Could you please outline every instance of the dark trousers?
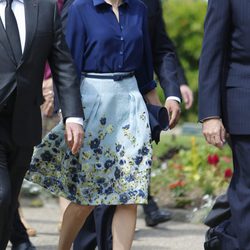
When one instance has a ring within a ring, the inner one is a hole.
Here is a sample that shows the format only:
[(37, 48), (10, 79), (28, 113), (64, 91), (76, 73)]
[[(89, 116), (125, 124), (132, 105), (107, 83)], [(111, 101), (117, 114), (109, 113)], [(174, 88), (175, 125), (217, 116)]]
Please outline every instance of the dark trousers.
[(250, 250), (250, 184), (250, 135), (231, 135), (234, 166), (234, 172), (228, 191), (228, 196), (230, 207), (231, 213), (231, 217), (227, 226), (226, 230), (227, 236), (227, 240), (225, 240), (222, 234), (222, 249), (229, 250)]
[(11, 134), (11, 124), (12, 104), (8, 104), (5, 108), (0, 111), (0, 250), (5, 250), (8, 242), (15, 212), (17, 208), (17, 202), (22, 182), (29, 165), (33, 151), (33, 147), (20, 147), (15, 144), (12, 139)]
[[(220, 246), (219, 250), (250, 250), (250, 238), (249, 234), (250, 230), (250, 135), (231, 135), (231, 139), (232, 143), (231, 146), (233, 154), (234, 168), (234, 172), (227, 194), (230, 209), (227, 206), (227, 199), (222, 199), (222, 202), (218, 201), (213, 208), (215, 213), (211, 213), (206, 220), (206, 225), (213, 227), (212, 233), (217, 236), (220, 242)], [(215, 250), (214, 248), (208, 247), (207, 249)]]
[(17, 208), (14, 214), (13, 222), (13, 226), (11, 232), (10, 239), (10, 243), (11, 241), (12, 246), (15, 246), (25, 242), (30, 242), (29, 239), (29, 237), (27, 233), (26, 229), (23, 224), (21, 220), (20, 215)]

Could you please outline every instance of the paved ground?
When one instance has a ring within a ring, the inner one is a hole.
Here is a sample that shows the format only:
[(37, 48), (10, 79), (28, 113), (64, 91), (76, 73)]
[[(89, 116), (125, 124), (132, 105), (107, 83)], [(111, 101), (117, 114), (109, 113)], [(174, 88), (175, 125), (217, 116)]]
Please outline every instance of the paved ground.
[[(138, 228), (133, 245), (133, 250), (202, 250), (203, 239), (206, 228), (202, 225), (198, 225), (176, 222), (170, 222), (162, 224), (154, 229), (146, 227), (143, 218), (138, 218), (137, 226)], [(25, 217), (31, 225), (37, 229), (38, 235), (32, 239), (32, 241), (38, 250), (55, 250), (58, 239), (57, 225), (59, 217), (59, 211), (58, 206), (54, 203), (50, 203), (41, 208), (34, 208), (24, 207), (23, 210)]]

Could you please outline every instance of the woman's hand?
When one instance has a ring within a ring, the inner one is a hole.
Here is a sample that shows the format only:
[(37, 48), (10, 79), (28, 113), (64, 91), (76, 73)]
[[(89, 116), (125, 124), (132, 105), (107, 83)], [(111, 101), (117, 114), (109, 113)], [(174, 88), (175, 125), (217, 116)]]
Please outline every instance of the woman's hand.
[(43, 81), (43, 95), (45, 100), (42, 106), (41, 107), (42, 114), (45, 116), (50, 117), (53, 115), (54, 107), (54, 98), (53, 83), (52, 78), (50, 78), (48, 79)]
[(177, 101), (169, 99), (170, 100), (166, 100), (165, 105), (165, 106), (168, 111), (169, 117), (170, 119), (169, 124), (169, 128), (172, 129), (176, 126), (180, 118), (181, 110), (179, 103)]

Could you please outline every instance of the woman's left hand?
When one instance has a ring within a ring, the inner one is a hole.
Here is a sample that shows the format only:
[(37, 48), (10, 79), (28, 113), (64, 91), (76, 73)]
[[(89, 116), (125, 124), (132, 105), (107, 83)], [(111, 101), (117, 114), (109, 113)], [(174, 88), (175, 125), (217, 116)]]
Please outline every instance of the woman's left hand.
[(181, 110), (179, 103), (177, 101), (173, 100), (169, 99), (171, 100), (166, 100), (165, 105), (165, 106), (168, 111), (170, 120), (169, 123), (169, 128), (172, 129), (176, 126), (180, 118)]

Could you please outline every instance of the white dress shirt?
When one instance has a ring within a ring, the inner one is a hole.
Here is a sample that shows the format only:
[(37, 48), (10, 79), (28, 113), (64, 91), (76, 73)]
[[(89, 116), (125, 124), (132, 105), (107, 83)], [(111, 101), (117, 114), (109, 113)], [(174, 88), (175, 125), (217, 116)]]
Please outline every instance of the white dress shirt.
[[(12, 9), (16, 18), (19, 31), (20, 39), (21, 43), (22, 53), (24, 50), (25, 43), (26, 37), (26, 26), (22, 24), (26, 23), (25, 22), (25, 13), (23, 0), (14, 0), (12, 4)], [(0, 15), (4, 28), (5, 26), (5, 13), (6, 1), (4, 0), (5, 1), (0, 1)]]
[[(24, 50), (26, 38), (26, 26), (24, 25), (25, 23), (25, 11), (24, 4), (23, 0), (13, 0), (12, 7), (13, 12), (17, 21), (18, 28), (19, 30), (19, 34), (21, 43), (22, 53)], [(5, 28), (5, 13), (6, 1), (4, 0), (0, 0), (0, 17)], [(68, 119), (67, 117), (66, 123), (73, 122), (71, 123), (76, 123), (82, 125), (83, 125), (83, 119), (81, 118), (73, 117), (69, 117)]]
[(181, 99), (178, 97), (174, 96), (170, 96), (166, 99), (169, 100), (174, 100), (178, 102), (179, 103), (181, 103)]

